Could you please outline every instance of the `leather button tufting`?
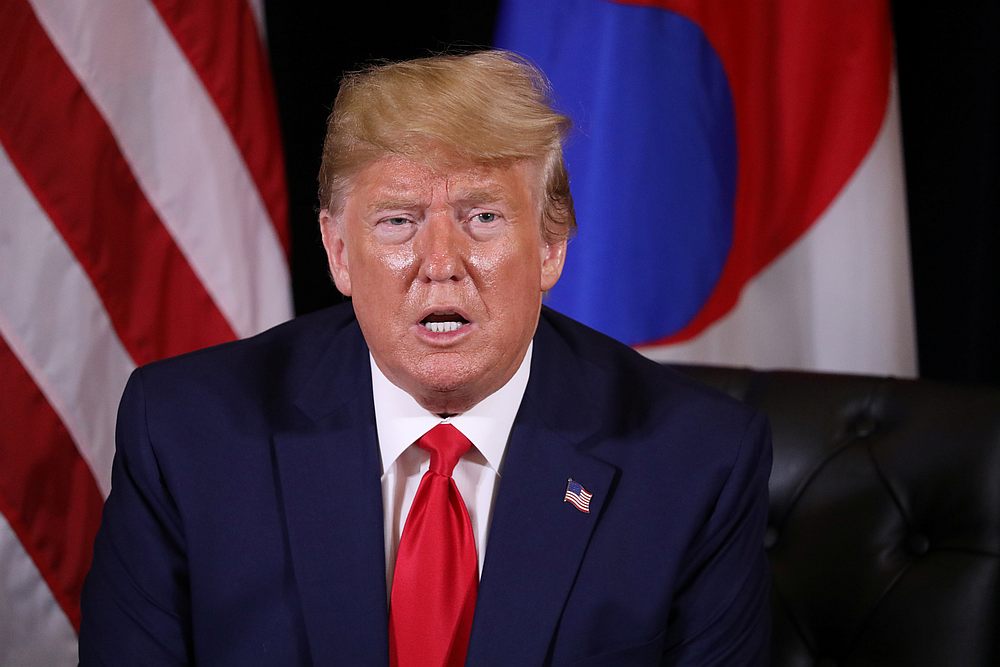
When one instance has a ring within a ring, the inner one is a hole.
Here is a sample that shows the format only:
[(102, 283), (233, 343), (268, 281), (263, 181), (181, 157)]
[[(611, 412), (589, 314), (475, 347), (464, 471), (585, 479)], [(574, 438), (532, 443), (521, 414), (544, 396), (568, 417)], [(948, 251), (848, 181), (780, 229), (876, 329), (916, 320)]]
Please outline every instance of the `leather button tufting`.
[(760, 519), (757, 547), (771, 562), (774, 620), (771, 647), (775, 667), (818, 665), (912, 665), (916, 667), (947, 665), (1000, 665), (997, 531), (1000, 521), (997, 481), (1000, 477), (1000, 388), (881, 377), (792, 372), (764, 372), (716, 367), (686, 367), (695, 376), (721, 388), (739, 387), (748, 403), (767, 412), (773, 428), (774, 454), (768, 519)]
[(854, 422), (853, 427), (854, 436), (857, 438), (866, 438), (872, 435), (877, 430), (877, 421), (870, 415), (866, 414), (861, 416)]
[(906, 540), (906, 546), (911, 553), (918, 556), (926, 554), (930, 546), (928, 538), (924, 535), (920, 533), (911, 533)]

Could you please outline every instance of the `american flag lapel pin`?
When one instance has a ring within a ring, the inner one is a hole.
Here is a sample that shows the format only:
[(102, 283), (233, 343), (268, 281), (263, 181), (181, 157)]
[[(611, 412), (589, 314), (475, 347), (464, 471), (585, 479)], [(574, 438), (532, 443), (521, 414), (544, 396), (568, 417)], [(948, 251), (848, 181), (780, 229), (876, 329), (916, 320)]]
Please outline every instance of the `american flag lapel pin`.
[(579, 511), (585, 513), (590, 513), (590, 504), (593, 494), (585, 489), (582, 484), (570, 478), (568, 479), (564, 497), (564, 501), (569, 503)]

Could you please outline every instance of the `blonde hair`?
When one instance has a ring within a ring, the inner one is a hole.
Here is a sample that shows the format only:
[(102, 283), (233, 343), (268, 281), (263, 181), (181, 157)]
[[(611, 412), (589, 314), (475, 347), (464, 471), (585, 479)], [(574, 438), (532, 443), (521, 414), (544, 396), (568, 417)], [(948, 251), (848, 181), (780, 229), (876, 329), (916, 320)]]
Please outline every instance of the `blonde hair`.
[(547, 241), (567, 239), (575, 232), (576, 222), (562, 147), (572, 121), (552, 108), (550, 87), (543, 73), (520, 56), (499, 49), (460, 55), (442, 55), (376, 66), (344, 76), (328, 122), (319, 177), (319, 206), (340, 210), (350, 179), (371, 161), (391, 154), (426, 158), (429, 148), (442, 147), (457, 159), (476, 164), (501, 165), (523, 160), (537, 161), (541, 167), (542, 203), (542, 231)]

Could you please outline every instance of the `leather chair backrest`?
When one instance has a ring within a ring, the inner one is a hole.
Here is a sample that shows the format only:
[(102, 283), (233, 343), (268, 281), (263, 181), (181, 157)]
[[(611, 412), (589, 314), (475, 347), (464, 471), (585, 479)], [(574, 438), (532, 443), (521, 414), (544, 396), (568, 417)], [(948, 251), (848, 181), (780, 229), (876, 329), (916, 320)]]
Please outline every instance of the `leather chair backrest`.
[(774, 626), (771, 657), (774, 665), (1000, 665), (1000, 391), (994, 388), (951, 386), (926, 381), (800, 372), (768, 372), (716, 367), (674, 366), (678, 369), (766, 412), (773, 429), (774, 461), (770, 483), (770, 523), (765, 540), (772, 566)]

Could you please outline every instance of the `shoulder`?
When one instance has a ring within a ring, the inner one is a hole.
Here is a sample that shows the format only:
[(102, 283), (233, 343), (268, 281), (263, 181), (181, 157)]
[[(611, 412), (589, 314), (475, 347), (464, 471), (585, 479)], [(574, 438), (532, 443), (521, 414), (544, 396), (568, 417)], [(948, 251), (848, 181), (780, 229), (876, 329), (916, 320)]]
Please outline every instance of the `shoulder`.
[(198, 397), (206, 395), (249, 398), (259, 394), (283, 395), (292, 390), (314, 371), (316, 365), (335, 341), (342, 338), (349, 339), (362, 350), (363, 344), (350, 304), (342, 304), (288, 321), (252, 337), (207, 348), (152, 363), (138, 369), (135, 373), (147, 389), (153, 388), (157, 391)]
[(536, 341), (537, 365), (533, 354), (531, 383), (538, 381), (531, 400), (541, 401), (556, 414), (544, 417), (557, 429), (574, 434), (589, 453), (619, 468), (634, 480), (642, 480), (650, 485), (668, 478), (692, 498), (700, 497), (709, 505), (733, 477), (770, 469), (770, 440), (768, 422), (761, 413), (723, 393), (699, 383), (662, 364), (651, 361), (625, 345), (546, 308)]
[[(149, 364), (134, 371), (125, 390), (119, 412), (119, 428), (128, 423), (138, 423), (157, 440), (201, 443), (207, 440), (232, 441), (238, 434), (270, 432), (297, 418), (300, 412), (298, 404), (309, 395), (318, 377), (328, 376), (340, 395), (359, 393), (346, 383), (363, 383), (368, 362), (364, 341), (354, 319), (350, 303), (291, 320), (253, 337), (200, 350)], [(327, 400), (336, 400), (326, 389)]]
[(237, 470), (247, 486), (264, 487), (270, 464), (271, 435), (296, 428), (310, 421), (310, 402), (337, 406), (357, 396), (371, 395), (361, 390), (369, 382), (367, 351), (348, 304), (292, 320), (251, 338), (208, 348), (154, 363), (137, 369), (129, 380), (119, 408), (116, 436), (117, 459), (147, 468), (149, 479), (163, 479), (179, 498), (200, 498), (204, 489), (198, 488), (199, 480), (212, 479), (214, 487), (222, 487)]
[(702, 431), (729, 428), (740, 430), (760, 416), (756, 410), (713, 388), (703, 385), (666, 365), (650, 360), (631, 348), (566, 316), (546, 308), (539, 329), (539, 337), (544, 340), (542, 355), (555, 349), (559, 365), (575, 364), (581, 368), (580, 381), (586, 383), (586, 392), (594, 403), (605, 406), (622, 419), (633, 421), (648, 418), (668, 418), (684, 423), (699, 423)]
[(322, 353), (323, 348), (335, 337), (344, 331), (357, 326), (350, 303), (335, 306), (289, 320), (251, 337), (205, 348), (148, 364), (141, 369), (145, 374), (153, 376), (177, 377), (208, 370), (238, 370), (238, 365), (253, 362), (248, 366), (243, 366), (243, 370), (265, 372), (273, 368), (294, 363), (301, 357), (308, 358)]

